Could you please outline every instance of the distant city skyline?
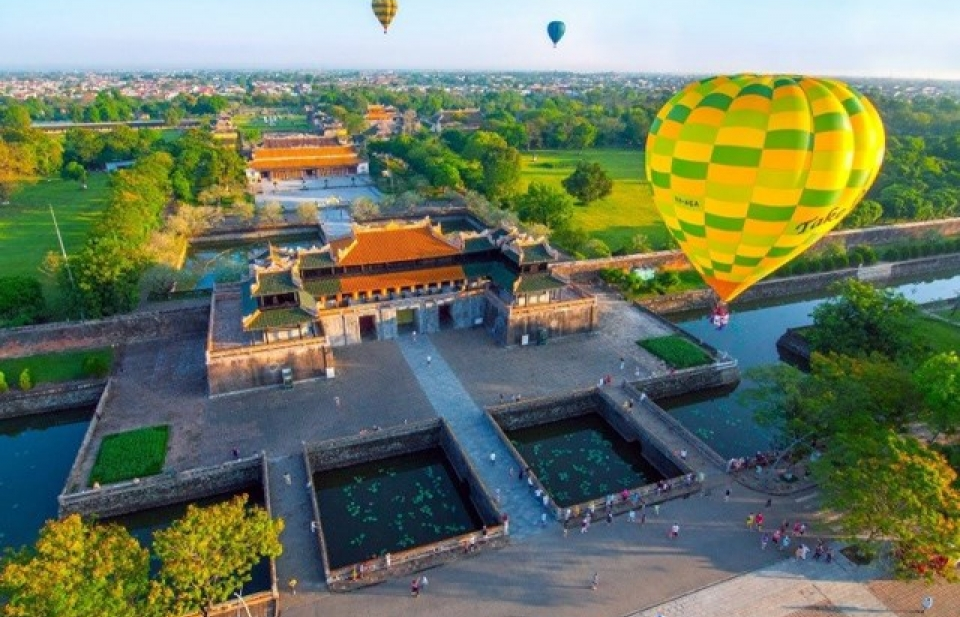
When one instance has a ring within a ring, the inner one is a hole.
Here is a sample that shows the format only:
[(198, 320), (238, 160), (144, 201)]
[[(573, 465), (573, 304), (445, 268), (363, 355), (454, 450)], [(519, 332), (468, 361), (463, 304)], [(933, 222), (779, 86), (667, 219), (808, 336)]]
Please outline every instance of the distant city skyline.
[[(0, 70), (176, 70), (221, 69), (542, 71), (684, 73), (772, 72), (846, 76), (960, 79), (960, 3), (895, 0), (688, 0), (684, 3), (644, 0), (403, 0), (389, 33), (385, 37), (366, 0), (272, 0), (268, 3), (245, 0), (166, 0), (162, 2), (99, 0), (35, 0), (7, 3), (0, 11)], [(547, 39), (546, 24), (554, 19), (565, 21), (568, 31), (556, 50)]]

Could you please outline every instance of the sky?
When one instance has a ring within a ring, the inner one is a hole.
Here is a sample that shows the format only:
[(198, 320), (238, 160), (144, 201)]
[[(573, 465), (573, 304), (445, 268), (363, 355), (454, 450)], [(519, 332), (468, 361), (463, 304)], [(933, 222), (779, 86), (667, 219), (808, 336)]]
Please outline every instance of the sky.
[[(960, 79), (960, 2), (941, 0), (399, 0), (399, 12), (385, 37), (366, 0), (0, 0), (0, 70), (338, 69), (391, 70), (516, 70), (644, 72), (713, 74), (739, 72), (798, 73), (816, 75)], [(546, 24), (554, 19), (566, 22), (566, 35), (555, 50), (547, 39)]]

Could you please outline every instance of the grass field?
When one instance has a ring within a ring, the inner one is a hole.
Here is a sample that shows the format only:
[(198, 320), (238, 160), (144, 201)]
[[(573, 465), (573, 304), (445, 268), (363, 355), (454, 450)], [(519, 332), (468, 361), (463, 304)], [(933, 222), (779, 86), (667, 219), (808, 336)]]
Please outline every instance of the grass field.
[[(590, 149), (583, 151), (538, 151), (522, 153), (521, 190), (525, 190), (529, 183), (535, 181), (560, 188), (563, 179), (573, 173), (579, 160), (599, 163), (615, 181), (612, 194), (587, 206), (577, 205), (573, 220), (574, 224), (594, 237), (602, 240), (614, 251), (628, 244), (634, 235), (645, 234), (655, 249), (663, 248), (667, 238), (667, 231), (655, 208), (649, 183), (644, 179), (644, 164), (643, 153), (638, 150), (612, 149)], [(538, 160), (533, 161), (533, 154)]]
[(922, 317), (916, 320), (918, 329), (917, 336), (933, 354), (960, 350), (960, 327), (929, 318)]
[(163, 469), (169, 435), (169, 426), (164, 425), (138, 429), (106, 436), (101, 443), (89, 480), (91, 485), (95, 483), (106, 484), (119, 482), (135, 478), (141, 478), (158, 474)]
[(262, 115), (248, 115), (238, 114), (232, 119), (235, 126), (239, 129), (249, 128), (279, 132), (290, 131), (307, 131), (312, 128), (308, 122), (305, 115), (274, 114), (277, 118), (276, 122), (268, 123), (264, 122)]
[(668, 365), (677, 369), (681, 369), (710, 364), (713, 360), (705, 351), (679, 335), (669, 335), (645, 340), (636, 341), (638, 345), (661, 359)]
[(113, 361), (113, 350), (109, 348), (80, 351), (40, 355), (23, 358), (0, 360), (0, 369), (4, 374), (7, 382), (11, 389), (16, 389), (19, 377), (24, 368), (29, 368), (34, 385), (46, 383), (66, 381), (91, 377), (84, 365), (84, 361), (89, 357), (96, 357), (102, 366), (109, 367)]
[(79, 250), (84, 242), (91, 226), (106, 205), (108, 194), (108, 175), (104, 173), (89, 174), (87, 190), (82, 190), (76, 181), (68, 181), (57, 178), (39, 180), (23, 185), (12, 197), (9, 205), (0, 206), (0, 252), (3, 256), (3, 275), (23, 275), (36, 277), (45, 285), (49, 284), (38, 270), (46, 253), (50, 251), (60, 251), (49, 207), (53, 206), (67, 253), (71, 254)]

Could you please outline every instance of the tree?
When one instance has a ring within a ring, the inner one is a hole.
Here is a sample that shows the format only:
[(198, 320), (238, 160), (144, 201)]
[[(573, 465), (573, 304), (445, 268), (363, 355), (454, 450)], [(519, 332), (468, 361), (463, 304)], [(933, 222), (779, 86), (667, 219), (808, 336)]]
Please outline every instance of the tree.
[(883, 214), (883, 206), (875, 200), (866, 199), (862, 201), (843, 219), (841, 224), (843, 228), (857, 228), (868, 227), (874, 224), (882, 218)]
[(925, 406), (924, 417), (933, 432), (930, 442), (935, 442), (940, 433), (954, 433), (960, 426), (960, 357), (953, 351), (937, 354), (927, 359), (914, 374), (915, 386), (922, 396)]
[(531, 182), (526, 193), (517, 198), (517, 213), (522, 221), (542, 224), (554, 229), (566, 226), (573, 214), (573, 204), (571, 199), (562, 191), (539, 182)]
[(160, 580), (171, 595), (172, 613), (183, 614), (199, 610), (206, 616), (213, 604), (226, 600), (250, 580), (253, 567), (265, 557), (275, 558), (281, 554), (282, 548), (279, 538), (284, 526), (282, 519), (272, 519), (264, 509), (257, 506), (247, 506), (247, 495), (240, 495), (227, 502), (205, 508), (189, 506), (186, 515), (167, 529), (156, 532), (154, 539), (154, 552), (161, 561)]
[(609, 195), (612, 191), (613, 181), (598, 163), (581, 161), (574, 172), (562, 181), (563, 188), (571, 195), (586, 204)]
[(67, 180), (74, 180), (85, 184), (87, 177), (87, 173), (85, 168), (79, 163), (75, 161), (70, 161), (64, 165), (61, 173), (61, 177)]
[(47, 521), (35, 546), (21, 550), (6, 561), (0, 575), (0, 595), (8, 599), (2, 614), (12, 617), (88, 617), (92, 615), (109, 615), (115, 617), (141, 617), (162, 615), (157, 608), (155, 590), (148, 579), (149, 555), (127, 531), (118, 525), (104, 525), (85, 522), (76, 513), (64, 519)]
[(46, 306), (40, 282), (31, 277), (15, 275), (0, 277), (0, 327), (13, 327), (33, 324), (39, 322), (43, 316)]
[(371, 219), (380, 216), (380, 210), (376, 202), (367, 197), (358, 197), (351, 203), (350, 212), (353, 219), (362, 221)]
[(960, 492), (951, 486), (958, 476), (942, 456), (924, 446), (918, 440), (872, 424), (861, 424), (833, 437), (827, 453), (812, 467), (820, 484), (824, 506), (840, 513), (839, 525), (856, 543), (869, 545), (879, 540), (892, 541), (897, 572), (906, 577), (942, 575), (955, 578), (955, 568), (946, 568), (949, 558), (955, 557), (960, 541)]
[(836, 283), (831, 289), (837, 296), (816, 307), (813, 312), (814, 328), (806, 335), (814, 350), (822, 352), (832, 351), (843, 355), (864, 355), (876, 352), (892, 359), (906, 356), (916, 351), (916, 344), (912, 332), (911, 318), (916, 312), (916, 305), (892, 290), (878, 290), (868, 284), (852, 279)]
[(501, 136), (495, 133), (484, 131), (477, 131), (469, 136), (463, 150), (462, 155), (465, 159), (479, 162), (482, 170), (482, 178), (479, 186), (471, 186), (465, 177), (468, 187), (478, 189), (489, 199), (500, 199), (514, 193), (520, 177), (520, 156), (517, 150), (509, 146)]
[(278, 202), (272, 201), (267, 203), (260, 209), (259, 216), (261, 222), (268, 224), (282, 222), (284, 217), (284, 207)]
[(22, 391), (28, 391), (33, 388), (34, 384), (29, 368), (24, 368), (20, 374), (18, 380), (19, 386)]
[(319, 208), (317, 203), (313, 202), (306, 202), (298, 204), (297, 208), (297, 216), (301, 223), (308, 224), (316, 224), (318, 221)]

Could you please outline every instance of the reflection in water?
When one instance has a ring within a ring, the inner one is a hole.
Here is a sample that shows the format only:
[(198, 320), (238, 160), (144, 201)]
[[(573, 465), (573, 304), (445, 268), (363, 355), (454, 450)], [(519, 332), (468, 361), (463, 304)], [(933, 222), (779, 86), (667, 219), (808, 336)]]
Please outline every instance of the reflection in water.
[(480, 529), (484, 523), (469, 498), (468, 487), (459, 481), (442, 450), (439, 448), (348, 467), (315, 473), (313, 481), (316, 490), (330, 568), (339, 568), (390, 552), (397, 552)]
[(46, 520), (56, 518), (58, 511), (57, 497), (62, 490), (93, 412), (93, 407), (82, 408), (0, 422), (0, 489), (5, 497), (0, 502), (0, 549), (31, 545), (36, 541), (40, 529)]
[[(811, 312), (824, 298), (794, 301), (786, 304), (756, 308), (734, 305), (730, 324), (722, 330), (717, 330), (707, 321), (705, 312), (694, 318), (683, 316), (677, 324), (687, 332), (718, 349), (726, 351), (738, 361), (742, 372), (752, 367), (780, 362), (775, 341), (789, 328), (812, 324)], [(737, 394), (752, 383), (745, 378), (734, 391), (704, 400), (693, 400), (683, 397), (658, 402), (665, 408), (669, 409), (681, 423), (701, 438), (725, 459), (752, 455), (758, 450), (767, 450), (773, 446), (773, 435), (767, 430), (756, 425), (750, 410), (739, 401)], [(944, 277), (939, 278), (929, 277), (891, 286), (910, 300), (921, 303), (956, 297), (960, 291), (960, 276)]]
[(586, 415), (511, 431), (507, 435), (545, 489), (560, 507), (581, 503), (625, 490), (630, 490), (665, 478), (644, 458), (638, 442), (626, 442), (597, 412)]

